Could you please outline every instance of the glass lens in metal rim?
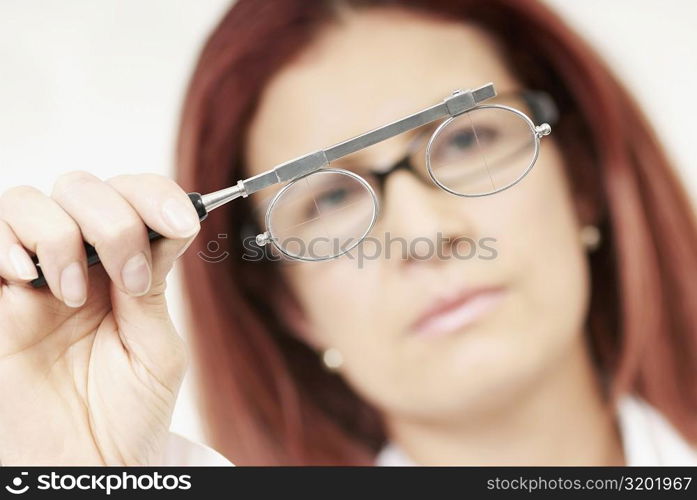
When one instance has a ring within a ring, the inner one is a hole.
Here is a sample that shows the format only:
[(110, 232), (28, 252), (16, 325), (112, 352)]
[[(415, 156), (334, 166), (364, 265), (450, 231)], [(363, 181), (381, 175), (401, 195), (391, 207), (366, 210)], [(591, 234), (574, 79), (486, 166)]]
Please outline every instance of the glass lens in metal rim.
[(519, 110), (504, 105), (482, 105), (457, 116), (448, 118), (435, 131), (428, 142), (425, 155), (427, 170), (433, 182), (446, 191), (461, 197), (480, 197), (497, 193), (513, 186), (525, 177), (536, 161), (539, 153), (539, 137), (531, 119)]
[(379, 208), (377, 195), (367, 181), (353, 172), (341, 169), (323, 168), (290, 182), (279, 191), (270, 202), (266, 213), (265, 222), (270, 241), (283, 255), (292, 259), (308, 261), (320, 261), (339, 257), (357, 246), (368, 234), (373, 227), (377, 219)]

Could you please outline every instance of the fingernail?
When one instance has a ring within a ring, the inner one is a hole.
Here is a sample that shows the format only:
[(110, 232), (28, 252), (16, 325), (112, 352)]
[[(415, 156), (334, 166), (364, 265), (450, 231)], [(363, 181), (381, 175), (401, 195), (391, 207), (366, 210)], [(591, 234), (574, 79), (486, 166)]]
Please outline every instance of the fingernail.
[(86, 302), (86, 284), (81, 263), (75, 262), (63, 269), (60, 278), (60, 286), (61, 294), (64, 303), (70, 307), (80, 307)]
[(122, 270), (122, 279), (125, 287), (131, 295), (138, 296), (145, 294), (149, 290), (151, 282), (151, 272), (146, 257), (142, 252), (128, 259)]
[(38, 273), (36, 268), (31, 259), (23, 248), (17, 244), (12, 244), (9, 249), (9, 260), (15, 272), (20, 279), (25, 280), (32, 280), (38, 278)]
[(165, 221), (173, 231), (183, 237), (191, 236), (197, 231), (199, 222), (191, 205), (188, 206), (179, 200), (175, 199), (169, 199), (162, 205), (162, 213)]

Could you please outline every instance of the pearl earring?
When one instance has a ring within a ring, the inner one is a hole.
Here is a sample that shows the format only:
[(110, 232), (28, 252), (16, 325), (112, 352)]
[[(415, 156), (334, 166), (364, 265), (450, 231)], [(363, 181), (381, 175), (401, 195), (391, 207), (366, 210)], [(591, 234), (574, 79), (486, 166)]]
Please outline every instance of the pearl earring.
[(589, 252), (594, 252), (600, 245), (602, 240), (602, 236), (600, 231), (597, 226), (593, 225), (586, 225), (581, 228), (580, 233), (580, 240), (582, 244)]
[(322, 355), (322, 361), (324, 365), (328, 370), (332, 371), (336, 371), (342, 366), (344, 361), (341, 352), (337, 349), (332, 347), (325, 350)]

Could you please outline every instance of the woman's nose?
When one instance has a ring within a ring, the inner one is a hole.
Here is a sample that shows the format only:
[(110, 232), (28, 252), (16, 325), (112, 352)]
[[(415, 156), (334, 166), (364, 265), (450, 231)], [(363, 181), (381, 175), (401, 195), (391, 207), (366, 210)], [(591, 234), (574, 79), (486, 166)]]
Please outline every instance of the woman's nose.
[(407, 249), (409, 260), (429, 260), (434, 257), (447, 257), (458, 237), (474, 237), (474, 226), (468, 214), (457, 205), (466, 201), (441, 190), (418, 179), (411, 173), (404, 171), (395, 173), (385, 182), (383, 197), (380, 230), (389, 234), (390, 240), (403, 239), (403, 247)]

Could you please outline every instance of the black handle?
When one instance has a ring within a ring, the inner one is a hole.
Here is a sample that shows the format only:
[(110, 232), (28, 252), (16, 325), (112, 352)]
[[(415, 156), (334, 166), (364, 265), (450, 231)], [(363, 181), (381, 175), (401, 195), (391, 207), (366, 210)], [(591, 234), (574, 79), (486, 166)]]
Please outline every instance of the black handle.
[[(202, 221), (207, 217), (208, 213), (203, 202), (202, 197), (199, 193), (189, 193), (188, 195), (198, 214), (200, 222)], [(35, 255), (32, 259), (37, 269), (38, 277), (29, 283), (35, 288), (39, 288), (44, 286), (47, 284), (41, 268), (41, 264), (38, 262), (38, 258)], [(91, 266), (100, 262), (100, 259), (95, 249), (92, 245), (85, 243), (84, 245), (87, 258), (87, 265)], [(148, 236), (150, 241), (158, 240), (163, 236), (153, 230), (148, 228)]]

